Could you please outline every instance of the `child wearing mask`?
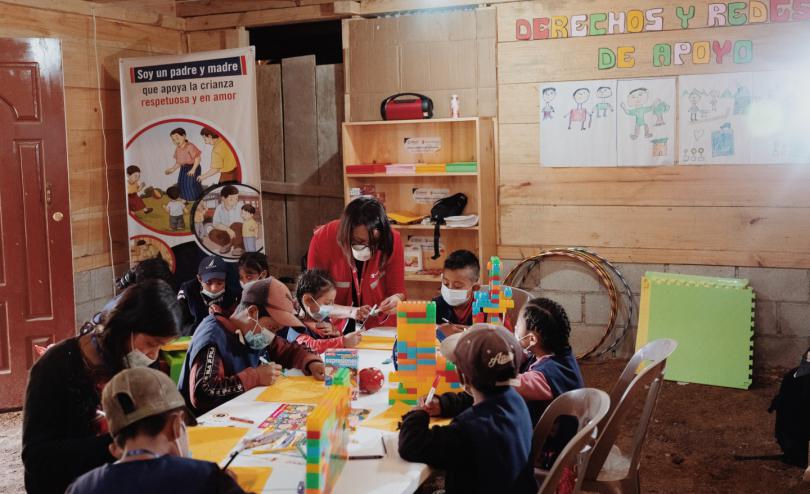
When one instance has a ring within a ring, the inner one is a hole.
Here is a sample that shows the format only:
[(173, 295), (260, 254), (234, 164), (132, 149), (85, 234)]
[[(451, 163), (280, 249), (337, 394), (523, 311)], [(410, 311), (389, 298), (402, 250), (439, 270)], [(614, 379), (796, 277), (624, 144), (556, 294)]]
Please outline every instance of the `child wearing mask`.
[[(515, 388), (527, 403), (532, 419), (532, 423), (536, 423), (551, 401), (562, 393), (584, 387), (584, 382), (575, 357), (569, 344), (570, 324), (565, 311), (561, 305), (547, 298), (532, 298), (522, 309), (514, 332), (527, 356), (518, 377), (520, 384)], [(431, 416), (451, 417), (470, 406), (472, 401), (464, 393), (445, 393), (424, 406)]]
[(243, 291), (241, 303), (229, 318), (219, 314), (210, 315), (204, 319), (193, 336), (180, 374), (178, 386), (186, 401), (197, 414), (202, 414), (255, 387), (272, 385), (280, 376), (282, 368), (298, 369), (318, 380), (324, 380), (324, 365), (320, 358), (306, 347), (276, 335), (281, 330), (288, 327), (299, 327), (303, 324), (296, 318), (293, 298), (286, 286), (277, 279), (271, 277), (255, 282)]
[(227, 266), (224, 260), (218, 256), (206, 256), (199, 264), (197, 277), (182, 284), (177, 296), (178, 300), (183, 308), (184, 316), (183, 335), (193, 335), (197, 327), (209, 314), (231, 315), (239, 301), (239, 296), (227, 287)]
[(441, 353), (457, 367), (465, 392), (472, 396), (473, 405), (455, 417), (449, 425), (430, 427), (428, 411), (418, 407), (403, 417), (399, 437), (399, 455), (407, 461), (421, 462), (446, 471), (445, 490), (447, 494), (506, 492), (520, 494), (537, 493), (537, 486), (530, 461), (532, 434), (532, 423), (525, 403), (512, 386), (516, 383), (523, 353), (515, 336), (504, 328), (485, 324), (476, 324), (466, 331), (449, 336), (441, 344)]
[(244, 289), (257, 280), (267, 278), (269, 274), (269, 266), (267, 258), (264, 253), (256, 252), (246, 252), (240, 256), (238, 263), (238, 269), (240, 286)]
[(134, 368), (119, 372), (104, 388), (101, 400), (115, 447), (110, 449), (116, 453), (118, 461), (101, 466), (81, 476), (67, 488), (66, 494), (89, 494), (102, 492), (172, 494), (179, 492), (190, 492), (210, 494), (243, 494), (244, 492), (227, 472), (221, 470), (216, 463), (191, 459), (189, 450), (187, 425), (196, 425), (196, 421), (186, 408), (185, 403), (172, 380), (162, 372), (147, 368)]
[(308, 347), (315, 352), (322, 353), (329, 348), (355, 348), (362, 338), (362, 333), (353, 332), (341, 337), (341, 331), (335, 328), (330, 321), (331, 316), (341, 319), (353, 318), (357, 317), (355, 308), (335, 305), (336, 288), (334, 283), (326, 271), (318, 269), (310, 269), (301, 274), (297, 283), (295, 296), (300, 308), (299, 315), (304, 327), (292, 329), (299, 333), (295, 341)]
[(451, 253), (444, 261), (442, 277), (441, 294), (433, 299), (436, 304), (436, 310), (437, 338), (441, 341), (446, 337), (464, 330), (468, 326), (472, 325), (472, 311), (473, 293), (479, 289), (480, 264), (476, 255), (468, 250), (458, 250)]

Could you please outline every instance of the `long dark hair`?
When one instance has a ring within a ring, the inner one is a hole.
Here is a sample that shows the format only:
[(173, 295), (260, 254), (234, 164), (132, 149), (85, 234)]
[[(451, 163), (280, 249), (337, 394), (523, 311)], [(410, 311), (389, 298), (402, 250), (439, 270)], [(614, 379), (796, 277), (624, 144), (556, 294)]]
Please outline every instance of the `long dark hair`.
[(180, 337), (181, 319), (181, 311), (175, 292), (164, 280), (150, 279), (127, 288), (121, 295), (114, 308), (108, 312), (102, 324), (102, 331), (99, 337), (99, 342), (107, 364), (115, 374), (126, 367), (125, 358), (129, 350), (130, 339), (133, 333), (140, 333), (160, 338)]
[(311, 269), (302, 273), (299, 278), (296, 287), (295, 296), (300, 308), (304, 309), (303, 298), (303, 294), (309, 294), (316, 299), (326, 290), (335, 286), (333, 281), (327, 271), (319, 269)]
[(558, 354), (564, 352), (569, 346), (570, 323), (564, 308), (559, 304), (547, 298), (538, 297), (528, 301), (523, 310), (527, 330), (536, 333), (539, 337), (541, 347), (548, 352)]
[[(369, 247), (373, 250), (378, 250), (382, 254), (380, 264), (385, 264), (392, 254), (394, 246), (394, 236), (384, 206), (376, 199), (369, 197), (358, 197), (347, 205), (341, 217), (337, 239), (339, 245), (347, 257), (351, 260), (351, 248), (352, 232), (354, 228), (362, 225), (368, 229), (369, 237)], [(373, 234), (378, 231), (378, 238)]]

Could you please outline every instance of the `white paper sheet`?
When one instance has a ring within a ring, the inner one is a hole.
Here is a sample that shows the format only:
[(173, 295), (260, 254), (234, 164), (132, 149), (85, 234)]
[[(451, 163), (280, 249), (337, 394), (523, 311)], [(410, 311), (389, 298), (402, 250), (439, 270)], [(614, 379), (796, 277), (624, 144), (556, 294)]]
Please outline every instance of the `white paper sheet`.
[(810, 71), (790, 71), (761, 72), (753, 73), (753, 101), (748, 118), (748, 123), (752, 139), (751, 150), (753, 164), (810, 164), (810, 121), (806, 115), (810, 108)]
[(540, 160), (542, 166), (616, 166), (616, 80), (595, 80), (541, 84), (539, 88), (540, 102)]
[(619, 80), (617, 89), (618, 109), (616, 113), (617, 123), (617, 161), (619, 166), (673, 165), (675, 161), (675, 143), (676, 86), (674, 78), (651, 78)]
[(750, 112), (752, 100), (752, 73), (736, 73), (728, 74), (692, 75), (679, 77), (679, 164), (751, 164), (751, 137), (748, 126), (747, 117)]

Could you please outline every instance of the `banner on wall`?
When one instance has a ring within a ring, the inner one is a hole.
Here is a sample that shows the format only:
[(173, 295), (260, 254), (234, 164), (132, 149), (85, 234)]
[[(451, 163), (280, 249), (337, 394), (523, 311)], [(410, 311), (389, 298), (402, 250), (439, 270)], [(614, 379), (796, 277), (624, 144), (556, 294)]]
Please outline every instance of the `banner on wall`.
[(168, 262), (180, 282), (195, 277), (199, 260), (205, 255), (216, 254), (234, 263), (244, 251), (264, 251), (261, 205), (254, 48), (250, 47), (182, 55), (120, 59), (120, 74), (130, 263), (134, 265), (148, 258), (161, 257)]

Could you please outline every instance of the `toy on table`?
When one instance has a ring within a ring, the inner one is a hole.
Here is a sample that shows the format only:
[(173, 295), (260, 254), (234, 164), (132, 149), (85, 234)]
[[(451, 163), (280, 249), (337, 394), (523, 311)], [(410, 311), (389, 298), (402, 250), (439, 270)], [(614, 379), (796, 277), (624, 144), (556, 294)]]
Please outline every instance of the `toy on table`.
[(365, 368), (359, 371), (359, 384), (360, 392), (366, 394), (371, 394), (375, 393), (381, 389), (385, 381), (384, 376), (381, 370), (373, 367)]
[(507, 310), (514, 307), (514, 300), (512, 300), (512, 291), (511, 287), (502, 285), (501, 276), (501, 260), (496, 256), (492, 256), (487, 265), (489, 273), (489, 285), (475, 292), (472, 310), (474, 323), (485, 323), (503, 325), (503, 321)]
[(399, 369), (389, 375), (389, 381), (398, 383), (397, 387), (389, 389), (389, 405), (401, 402), (411, 405), (416, 405), (419, 398), (428, 393), (434, 380), (438, 375), (439, 381), (436, 392), (441, 393), (461, 390), (461, 386), (456, 368), (441, 355), (437, 348), (435, 316), (436, 310), (435, 302), (417, 301), (398, 302), (397, 309), (397, 354)]
[(288, 431), (292, 431), (304, 428), (307, 416), (314, 407), (313, 405), (293, 404), (283, 403), (258, 426), (266, 432), (274, 430)]
[(351, 404), (351, 397), (349, 369), (339, 368), (332, 378), (332, 385), (324, 396), (307, 418), (306, 464), (306, 494), (326, 494), (331, 492), (342, 470), (347, 458), (347, 448), (349, 436), (348, 421)]
[(325, 386), (331, 386), (334, 382), (334, 377), (340, 368), (344, 368), (348, 369), (352, 393), (352, 399), (357, 399), (359, 393), (358, 380), (358, 364), (359, 358), (357, 349), (342, 348), (326, 349), (323, 357), (325, 372)]

